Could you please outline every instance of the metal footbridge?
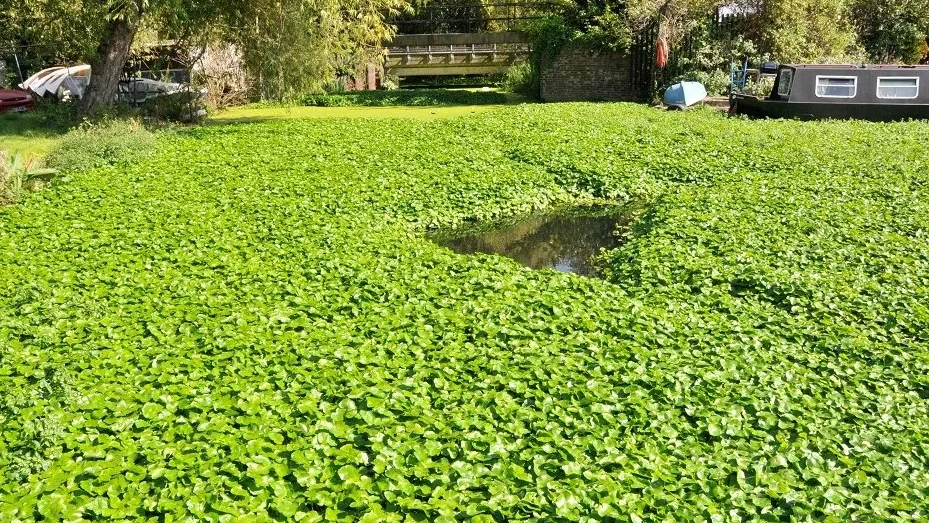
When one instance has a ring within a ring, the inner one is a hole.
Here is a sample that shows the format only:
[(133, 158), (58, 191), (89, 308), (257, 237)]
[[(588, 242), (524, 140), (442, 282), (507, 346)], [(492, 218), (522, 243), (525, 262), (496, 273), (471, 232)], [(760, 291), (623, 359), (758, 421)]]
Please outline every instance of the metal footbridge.
[(528, 59), (530, 51), (529, 40), (524, 34), (517, 32), (491, 32), (487, 33), (415, 34), (396, 35), (388, 45), (384, 71), (390, 76), (400, 77), (501, 74), (515, 63)]

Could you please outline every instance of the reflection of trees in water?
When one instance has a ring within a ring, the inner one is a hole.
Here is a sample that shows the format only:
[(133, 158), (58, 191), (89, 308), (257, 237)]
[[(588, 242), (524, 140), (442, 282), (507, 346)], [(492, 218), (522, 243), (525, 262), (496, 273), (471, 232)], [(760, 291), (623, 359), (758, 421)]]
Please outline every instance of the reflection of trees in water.
[(619, 243), (614, 233), (620, 219), (614, 216), (603, 217), (559, 217), (537, 218), (503, 229), (445, 241), (441, 242), (455, 252), (466, 254), (478, 252), (504, 255), (532, 268), (556, 268), (585, 275), (592, 275), (591, 257), (599, 253), (600, 248), (613, 248)]

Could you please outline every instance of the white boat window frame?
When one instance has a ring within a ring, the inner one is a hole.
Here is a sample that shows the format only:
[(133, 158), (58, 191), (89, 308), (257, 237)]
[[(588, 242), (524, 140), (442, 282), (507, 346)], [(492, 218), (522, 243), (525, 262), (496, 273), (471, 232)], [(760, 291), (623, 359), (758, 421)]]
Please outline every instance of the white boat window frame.
[[(818, 98), (851, 99), (857, 97), (858, 80), (858, 76), (819, 75), (816, 76), (816, 77), (816, 82), (814, 88), (814, 95)], [(822, 79), (847, 80), (853, 80), (853, 85), (852, 86), (853, 90), (851, 96), (837, 95), (827, 95), (819, 93), (820, 81)]]
[[(920, 93), (920, 77), (916, 76), (885, 76), (877, 78), (877, 87), (876, 94), (879, 99), (890, 100), (910, 100), (918, 98)], [(893, 96), (881, 96), (881, 80), (915, 80), (915, 85), (916, 91), (914, 96), (903, 97)]]
[[(778, 81), (778, 90), (777, 94), (780, 96), (790, 96), (793, 81), (794, 77), (794, 71), (791, 69), (782, 69), (779, 74)], [(785, 89), (784, 80), (786, 75), (788, 80), (786, 83), (786, 91)]]

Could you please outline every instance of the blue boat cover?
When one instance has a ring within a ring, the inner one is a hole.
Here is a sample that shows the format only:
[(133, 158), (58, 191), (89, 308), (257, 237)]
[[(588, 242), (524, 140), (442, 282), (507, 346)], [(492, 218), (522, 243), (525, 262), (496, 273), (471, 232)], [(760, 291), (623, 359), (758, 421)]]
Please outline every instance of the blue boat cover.
[(663, 101), (665, 105), (683, 108), (688, 107), (701, 101), (707, 97), (707, 92), (705, 87), (700, 82), (686, 81), (671, 85), (665, 92)]

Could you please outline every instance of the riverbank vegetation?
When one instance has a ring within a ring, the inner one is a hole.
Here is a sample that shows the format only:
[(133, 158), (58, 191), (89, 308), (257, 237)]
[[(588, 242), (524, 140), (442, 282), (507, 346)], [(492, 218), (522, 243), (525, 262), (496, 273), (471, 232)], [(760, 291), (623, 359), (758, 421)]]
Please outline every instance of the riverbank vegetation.
[[(91, 63), (95, 72), (81, 101), (85, 115), (113, 102), (120, 75), (141, 73), (142, 62), (161, 72), (155, 62), (173, 63), (175, 73), (186, 67), (194, 83), (211, 91), (207, 99), (218, 108), (252, 102), (293, 102), (324, 91), (367, 86), (367, 70), (378, 71), (387, 44), (397, 30), (414, 33), (519, 30), (532, 36), (534, 55), (529, 66), (521, 65), (502, 84), (518, 93), (538, 95), (537, 68), (563, 45), (574, 43), (597, 49), (626, 50), (635, 47), (651, 60), (657, 43), (670, 50), (672, 69), (652, 90), (684, 77), (702, 80), (719, 92), (731, 63), (772, 59), (784, 62), (844, 62), (915, 63), (929, 60), (929, 0), (794, 0), (787, 2), (700, 0), (637, 0), (618, 4), (539, 1), (510, 6), (475, 0), (357, 0), (342, 2), (301, 0), (283, 7), (267, 0), (230, 1), (212, 0), (188, 6), (162, 0), (110, 1), (78, 10), (71, 2), (56, 0), (0, 9), (6, 22), (0, 29), (0, 84), (11, 85), (46, 67), (66, 63)], [(395, 79), (381, 73), (380, 86), (396, 85)], [(134, 66), (125, 68), (129, 56)]]

